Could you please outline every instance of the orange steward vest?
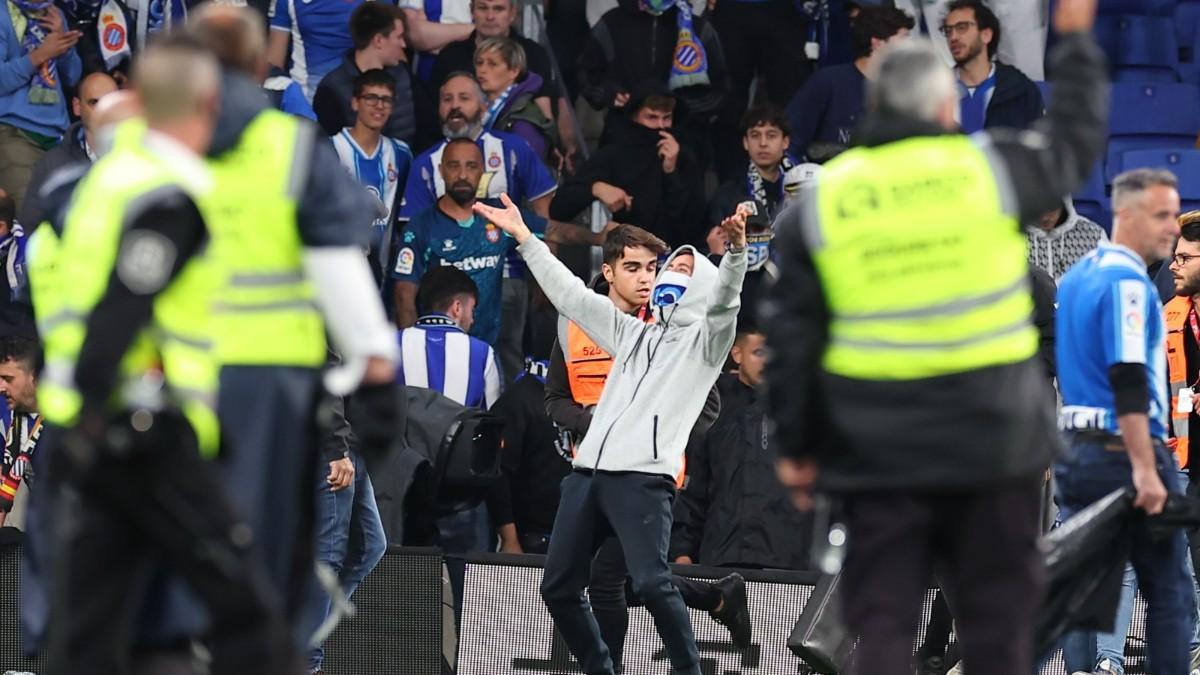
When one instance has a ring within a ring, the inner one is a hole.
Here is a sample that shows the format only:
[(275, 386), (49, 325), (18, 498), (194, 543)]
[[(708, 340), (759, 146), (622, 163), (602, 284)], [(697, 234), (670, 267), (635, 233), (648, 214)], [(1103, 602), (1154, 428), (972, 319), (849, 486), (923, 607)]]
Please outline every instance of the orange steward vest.
[(1200, 364), (1194, 365), (1189, 376), (1184, 345), (1184, 330), (1190, 330), (1188, 316), (1192, 306), (1191, 298), (1176, 296), (1164, 307), (1167, 331), (1167, 353), (1171, 406), (1172, 429), (1177, 442), (1174, 450), (1181, 467), (1187, 467), (1189, 456), (1189, 424), (1190, 411), (1182, 413), (1175, 411), (1179, 392), (1183, 389), (1194, 384), (1200, 375)]

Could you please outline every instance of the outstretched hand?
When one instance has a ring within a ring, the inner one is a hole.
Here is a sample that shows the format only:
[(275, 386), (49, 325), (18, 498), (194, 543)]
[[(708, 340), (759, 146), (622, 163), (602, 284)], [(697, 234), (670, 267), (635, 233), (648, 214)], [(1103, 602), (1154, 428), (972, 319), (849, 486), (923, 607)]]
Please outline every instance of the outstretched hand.
[(511, 236), (520, 244), (530, 237), (532, 233), (525, 223), (519, 209), (511, 200), (506, 193), (501, 193), (500, 198), (505, 208), (496, 208), (477, 201), (473, 206), (473, 211), (489, 221)]
[(739, 204), (734, 214), (724, 219), (721, 224), (721, 229), (726, 239), (731, 246), (736, 249), (744, 248), (746, 244), (746, 219), (751, 214), (749, 210), (746, 206)]

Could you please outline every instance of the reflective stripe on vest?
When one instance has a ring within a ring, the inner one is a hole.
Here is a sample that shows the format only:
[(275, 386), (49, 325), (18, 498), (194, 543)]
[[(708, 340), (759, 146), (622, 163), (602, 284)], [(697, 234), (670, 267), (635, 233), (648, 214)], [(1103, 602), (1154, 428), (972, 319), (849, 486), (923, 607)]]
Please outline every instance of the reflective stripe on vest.
[(564, 356), (573, 400), (582, 406), (595, 406), (599, 401), (613, 362), (612, 357), (595, 343), (575, 322), (569, 322), (567, 328), (567, 342)]
[(828, 164), (808, 204), (803, 230), (832, 316), (823, 366), (831, 374), (863, 380), (913, 380), (1026, 361), (1036, 355), (1037, 335), (1031, 321), (1033, 307), (1029, 290), (1025, 241), (1015, 218), (1007, 214), (986, 152), (965, 136), (914, 138), (874, 148), (855, 148)]
[[(201, 191), (199, 180), (144, 149), (139, 136), (125, 141), (94, 165), (77, 186), (60, 239), (47, 227), (39, 230), (47, 236), (38, 244), (30, 271), (38, 325), (48, 333), (44, 345), (46, 367), (39, 382), (39, 405), (46, 420), (61, 426), (75, 424), (82, 402), (76, 383), (75, 368), (86, 337), (86, 325), (92, 311), (103, 296), (116, 263), (123, 231), (144, 207), (156, 203), (164, 194), (183, 192), (193, 196)], [(203, 255), (190, 258), (176, 277), (154, 299), (151, 322), (136, 337), (119, 364), (120, 377), (110, 399), (117, 409), (140, 408), (156, 410), (170, 403), (180, 406), (196, 435), (203, 455), (214, 456), (219, 446), (219, 429), (215, 414), (217, 367), (212, 348), (211, 307), (216, 286), (215, 275)], [(70, 272), (69, 284), (60, 275), (59, 269)]]
[(1189, 377), (1186, 360), (1184, 331), (1188, 329), (1188, 315), (1192, 305), (1191, 298), (1176, 296), (1164, 307), (1167, 332), (1166, 340), (1169, 381), (1172, 430), (1177, 441), (1174, 450), (1182, 469), (1188, 466), (1190, 441), (1189, 434), (1189, 422), (1191, 411), (1181, 413), (1176, 410), (1177, 399), (1180, 391), (1200, 379), (1200, 363), (1193, 370), (1193, 375)]
[(280, 111), (270, 110), (260, 112), (243, 132), (236, 147), (209, 162), (217, 185), (201, 205), (212, 236), (211, 251), (226, 280), (213, 307), (216, 318), (217, 352), (221, 364), (319, 367), (324, 361), (326, 347), (324, 325), (302, 265), (303, 246), (297, 224), (298, 196), (306, 184), (315, 129)]

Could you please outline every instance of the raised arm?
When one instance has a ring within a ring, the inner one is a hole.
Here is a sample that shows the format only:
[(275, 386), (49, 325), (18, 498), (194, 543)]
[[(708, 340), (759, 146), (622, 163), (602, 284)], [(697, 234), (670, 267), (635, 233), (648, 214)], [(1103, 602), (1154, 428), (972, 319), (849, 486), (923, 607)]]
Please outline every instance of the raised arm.
[(725, 219), (721, 225), (729, 242), (729, 246), (718, 267), (718, 283), (709, 300), (706, 312), (708, 339), (705, 348), (705, 358), (709, 363), (723, 362), (732, 344), (736, 331), (737, 318), (741, 305), (741, 292), (747, 265), (745, 220), (748, 213), (743, 206), (739, 205), (734, 215)]
[(538, 283), (554, 306), (562, 315), (575, 322), (602, 348), (611, 354), (617, 353), (622, 335), (629, 331), (640, 330), (644, 323), (619, 311), (612, 302), (591, 290), (553, 255), (545, 244), (534, 236), (517, 207), (505, 193), (500, 196), (505, 208), (492, 207), (478, 202), (474, 205), (475, 212), (486, 218), (516, 240), (519, 245), (518, 249)]

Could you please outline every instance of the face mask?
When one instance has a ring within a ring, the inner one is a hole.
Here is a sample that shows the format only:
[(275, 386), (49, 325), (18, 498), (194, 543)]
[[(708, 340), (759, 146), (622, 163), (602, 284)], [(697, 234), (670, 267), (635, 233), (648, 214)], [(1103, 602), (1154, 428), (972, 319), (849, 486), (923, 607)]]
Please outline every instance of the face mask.
[(642, 6), (650, 13), (654, 15), (660, 15), (675, 5), (675, 0), (642, 0)]
[(677, 304), (687, 289), (690, 280), (689, 276), (673, 271), (664, 271), (659, 277), (651, 296), (651, 304), (656, 307), (667, 307)]
[(757, 271), (763, 268), (769, 260), (770, 254), (770, 243), (773, 237), (773, 231), (756, 234), (747, 234), (747, 271)]

